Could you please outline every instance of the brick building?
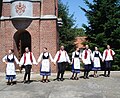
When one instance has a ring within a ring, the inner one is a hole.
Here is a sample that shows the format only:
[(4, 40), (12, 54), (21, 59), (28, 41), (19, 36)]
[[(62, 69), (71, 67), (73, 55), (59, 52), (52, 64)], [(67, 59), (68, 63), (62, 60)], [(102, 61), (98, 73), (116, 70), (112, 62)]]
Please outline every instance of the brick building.
[[(7, 53), (10, 48), (14, 49), (16, 57), (17, 56), (19, 60), (20, 58), (24, 52), (25, 47), (28, 46), (30, 49), (34, 54), (36, 59), (38, 59), (39, 54), (42, 52), (43, 48), (43, 47), (47, 47), (49, 51), (52, 54), (53, 58), (55, 54), (57, 49), (58, 41), (57, 23), (58, 21), (58, 1), (56, 0), (4, 0), (0, 1), (0, 52), (0, 71), (4, 71), (5, 67), (5, 64), (2, 63), (2, 57)], [(34, 65), (32, 70), (35, 72), (38, 72), (39, 68), (35, 66)], [(56, 69), (52, 64), (52, 71), (55, 71)], [(16, 66), (17, 68), (19, 67), (17, 66)]]

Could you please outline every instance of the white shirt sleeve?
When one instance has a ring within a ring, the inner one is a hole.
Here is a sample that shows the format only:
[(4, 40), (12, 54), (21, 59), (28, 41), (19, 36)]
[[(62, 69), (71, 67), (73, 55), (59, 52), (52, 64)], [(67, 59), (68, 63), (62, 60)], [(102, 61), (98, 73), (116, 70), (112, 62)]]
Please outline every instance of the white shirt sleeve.
[(85, 51), (84, 49), (82, 55), (82, 59), (84, 62)]
[(7, 55), (3, 57), (2, 60), (4, 62), (6, 62), (7, 58)]
[(70, 59), (66, 51), (66, 58), (68, 62), (69, 63), (70, 63)]
[(112, 49), (112, 54), (115, 55), (115, 53)]
[(43, 54), (44, 53), (41, 53), (37, 61), (37, 63), (41, 62)]
[(36, 64), (37, 64), (36, 60), (32, 52), (32, 56), (33, 62), (31, 63)]
[(57, 62), (58, 57), (59, 53), (59, 52), (58, 50), (54, 58), (54, 62)]
[(99, 56), (102, 60), (102, 56), (100, 52), (99, 51)]
[(92, 60), (94, 60), (95, 51), (93, 51), (92, 56)]
[(72, 64), (74, 59), (75, 53), (75, 52), (73, 52), (72, 55)]
[(21, 57), (19, 65), (20, 65), (20, 66), (24, 64), (24, 53), (22, 57)]
[(72, 55), (72, 60), (75, 56), (75, 52), (73, 52)]
[(15, 55), (14, 56), (15, 61), (18, 65), (19, 63), (19, 62)]
[(103, 53), (103, 57), (102, 59), (104, 62), (105, 58), (105, 55), (106, 49)]
[(54, 61), (50, 53), (49, 54), (51, 62), (55, 62)]
[(89, 48), (90, 56), (91, 61), (92, 59), (93, 54), (91, 50)]
[(80, 53), (79, 56), (80, 60), (82, 57), (82, 53)]

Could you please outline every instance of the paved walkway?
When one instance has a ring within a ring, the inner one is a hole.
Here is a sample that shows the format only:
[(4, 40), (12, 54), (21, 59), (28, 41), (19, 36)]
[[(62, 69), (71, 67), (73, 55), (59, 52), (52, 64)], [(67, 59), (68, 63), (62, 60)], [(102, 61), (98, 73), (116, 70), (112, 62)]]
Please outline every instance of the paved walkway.
[[(17, 84), (12, 86), (10, 86), (6, 85), (5, 75), (4, 73), (0, 73), (0, 98), (120, 98), (120, 72), (113, 72), (111, 73), (111, 77), (105, 77), (101, 76), (97, 78), (90, 77), (90, 79), (85, 79), (81, 78), (78, 80), (70, 80), (71, 74), (70, 72), (66, 72), (65, 75), (65, 79), (63, 82), (53, 81), (56, 77), (56, 74), (52, 74), (52, 75), (50, 78), (51, 82), (47, 83), (41, 83), (40, 80), (41, 78), (39, 74), (36, 74), (32, 73), (31, 79), (34, 81), (29, 84), (23, 84), (22, 82), (23, 78), (23, 74), (18, 73), (17, 76)], [(80, 77), (83, 75), (83, 72), (81, 72)], [(102, 74), (104, 72), (99, 72), (99, 74)], [(90, 73), (93, 74), (93, 72)]]

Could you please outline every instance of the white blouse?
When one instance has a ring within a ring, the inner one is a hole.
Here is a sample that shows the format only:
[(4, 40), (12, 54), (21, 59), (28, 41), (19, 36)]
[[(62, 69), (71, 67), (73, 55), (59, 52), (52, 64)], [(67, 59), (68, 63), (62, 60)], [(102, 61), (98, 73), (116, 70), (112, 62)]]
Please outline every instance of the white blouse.
[[(50, 59), (52, 63), (54, 61), (50, 53), (46, 52), (45, 54), (44, 52), (44, 56), (47, 57), (49, 54), (49, 59)], [(37, 63), (41, 62), (42, 58), (43, 60), (43, 53), (41, 53), (37, 61)]]
[[(9, 54), (11, 55), (7, 55), (3, 57), (2, 61), (5, 62), (7, 61), (7, 56), (10, 60), (13, 59), (13, 54)], [(19, 62), (15, 55), (14, 54), (14, 59), (17, 64), (19, 64)]]

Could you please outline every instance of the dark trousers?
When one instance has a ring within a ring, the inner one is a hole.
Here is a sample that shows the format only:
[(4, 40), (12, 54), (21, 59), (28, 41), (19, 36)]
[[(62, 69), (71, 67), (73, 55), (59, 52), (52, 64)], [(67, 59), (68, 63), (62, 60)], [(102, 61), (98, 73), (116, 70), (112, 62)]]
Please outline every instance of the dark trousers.
[(88, 78), (89, 73), (91, 69), (91, 64), (86, 64), (88, 65), (84, 65), (84, 78)]
[(30, 81), (30, 78), (32, 65), (26, 65), (25, 68), (25, 72), (24, 79), (26, 82), (26, 78), (28, 74), (28, 81)]
[[(112, 61), (105, 61), (105, 65), (104, 76), (110, 76), (110, 72), (112, 67)], [(108, 71), (108, 74), (105, 73)]]
[(58, 63), (58, 68), (57, 79), (60, 79), (60, 75), (61, 75), (61, 79), (63, 79), (63, 76), (66, 68), (67, 62), (60, 62), (62, 63)]

